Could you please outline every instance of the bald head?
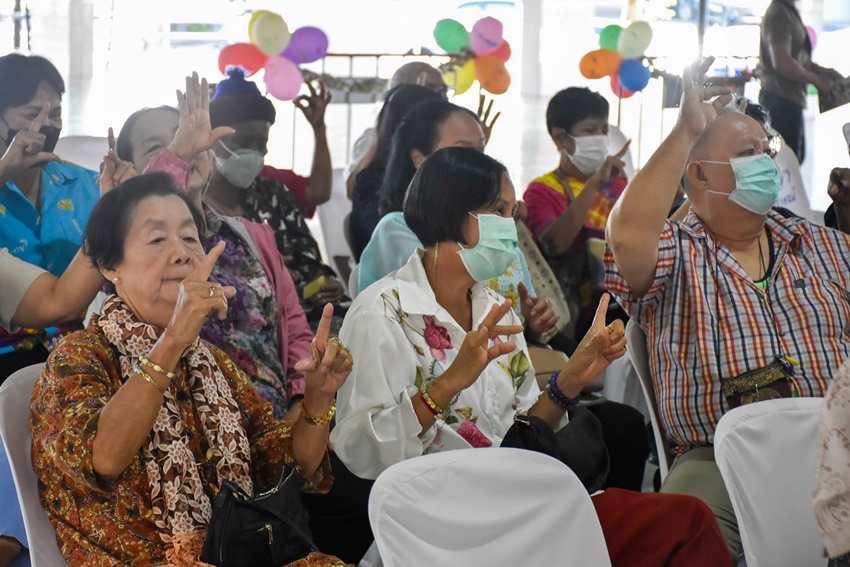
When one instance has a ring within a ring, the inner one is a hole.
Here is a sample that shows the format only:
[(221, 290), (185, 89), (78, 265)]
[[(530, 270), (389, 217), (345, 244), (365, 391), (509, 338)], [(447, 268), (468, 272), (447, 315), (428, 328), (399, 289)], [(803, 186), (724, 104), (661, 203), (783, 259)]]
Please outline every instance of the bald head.
[(743, 157), (738, 154), (755, 148), (759, 153), (766, 148), (767, 137), (763, 128), (759, 123), (736, 108), (729, 106), (724, 109), (710, 127), (704, 132), (690, 152), (689, 161), (698, 160), (711, 160), (726, 161), (732, 157)]
[(444, 87), (445, 83), (442, 74), (438, 69), (426, 63), (418, 61), (414, 61), (403, 65), (394, 73), (389, 82), (389, 88), (391, 89), (403, 84), (418, 84), (432, 89)]

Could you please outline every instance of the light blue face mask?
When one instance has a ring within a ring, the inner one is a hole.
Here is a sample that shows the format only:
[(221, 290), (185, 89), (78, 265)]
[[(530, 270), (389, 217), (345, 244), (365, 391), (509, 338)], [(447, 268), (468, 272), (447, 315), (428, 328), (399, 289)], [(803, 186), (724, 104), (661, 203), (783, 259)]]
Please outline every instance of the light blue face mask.
[(729, 164), (732, 168), (736, 181), (736, 188), (728, 194), (722, 192), (707, 190), (707, 192), (720, 195), (726, 195), (729, 199), (745, 209), (759, 215), (765, 215), (774, 205), (778, 197), (781, 185), (778, 168), (772, 159), (766, 153), (757, 155), (735, 158), (731, 159), (727, 162), (700, 160), (706, 163), (723, 164)]
[(484, 214), (476, 215), (469, 213), (473, 217), (477, 219), (479, 224), (479, 239), (477, 245), (472, 248), (461, 248), (458, 252), (464, 265), (469, 273), (476, 282), (484, 281), (502, 276), (512, 263), (518, 246), (518, 236), (515, 222), (513, 218), (507, 218), (494, 214)]

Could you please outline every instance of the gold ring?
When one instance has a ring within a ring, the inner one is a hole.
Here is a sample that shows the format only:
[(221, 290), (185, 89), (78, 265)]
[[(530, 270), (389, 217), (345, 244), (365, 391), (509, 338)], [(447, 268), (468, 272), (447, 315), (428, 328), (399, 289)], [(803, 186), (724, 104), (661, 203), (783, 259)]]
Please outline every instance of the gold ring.
[(612, 334), (613, 333), (613, 329), (611, 325), (607, 325), (609, 326), (606, 326), (606, 331), (607, 329), (608, 334)]
[(216, 286), (215, 287), (214, 285), (209, 287), (210, 292), (209, 297), (212, 298), (213, 298), (215, 294)]

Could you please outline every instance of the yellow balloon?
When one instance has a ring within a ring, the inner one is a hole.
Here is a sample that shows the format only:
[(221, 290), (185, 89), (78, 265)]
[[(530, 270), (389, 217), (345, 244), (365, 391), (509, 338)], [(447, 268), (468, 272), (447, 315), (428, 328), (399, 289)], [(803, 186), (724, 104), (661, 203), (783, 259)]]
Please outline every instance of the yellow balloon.
[(279, 54), (286, 48), (289, 43), (291, 35), (288, 26), (281, 16), (274, 13), (268, 12), (259, 16), (253, 26), (253, 41), (258, 48), (265, 54), (271, 57)]
[(270, 13), (268, 10), (258, 10), (253, 12), (249, 21), (248, 26), (248, 30), (249, 38), (252, 43), (255, 43), (255, 41), (253, 29), (256, 22), (259, 17), (265, 14)]
[(461, 67), (455, 70), (444, 73), (444, 79), (447, 85), (454, 88), (456, 94), (462, 94), (468, 91), (476, 80), (474, 59), (471, 59)]

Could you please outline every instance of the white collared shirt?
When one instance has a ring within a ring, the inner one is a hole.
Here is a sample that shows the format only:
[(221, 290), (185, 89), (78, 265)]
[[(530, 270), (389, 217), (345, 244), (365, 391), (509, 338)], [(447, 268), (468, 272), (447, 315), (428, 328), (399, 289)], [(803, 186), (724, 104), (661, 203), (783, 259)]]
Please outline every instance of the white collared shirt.
[[(423, 433), (410, 397), (416, 395), (419, 387), (437, 378), (450, 366), (467, 334), (436, 300), (421, 261), (422, 251), (416, 251), (406, 265), (375, 283), (358, 296), (347, 313), (339, 338), (352, 351), (354, 366), (350, 376), (338, 393), (337, 425), (330, 436), (335, 452), (353, 473), (363, 478), (374, 478), (391, 465), (422, 454), (481, 445), (478, 431), (497, 448), (517, 413), (525, 413), (537, 400), (540, 394), (523, 335), (509, 337), (519, 347), (514, 352), (494, 360), (473, 384), (461, 392), (446, 410), (448, 414)], [(477, 328), (493, 306), (505, 302), (501, 296), (479, 282), (471, 290), (473, 328)], [(521, 325), (518, 317), (511, 309), (499, 325)]]

